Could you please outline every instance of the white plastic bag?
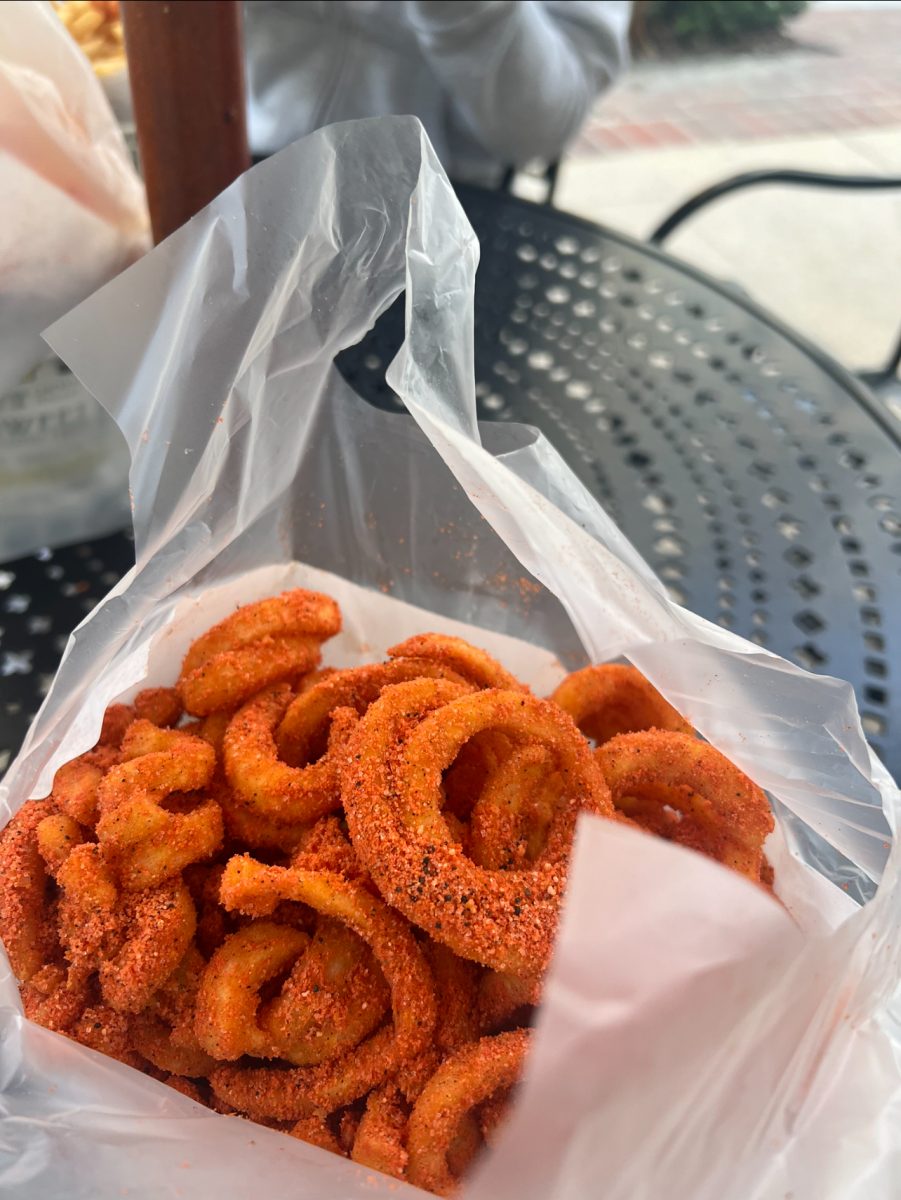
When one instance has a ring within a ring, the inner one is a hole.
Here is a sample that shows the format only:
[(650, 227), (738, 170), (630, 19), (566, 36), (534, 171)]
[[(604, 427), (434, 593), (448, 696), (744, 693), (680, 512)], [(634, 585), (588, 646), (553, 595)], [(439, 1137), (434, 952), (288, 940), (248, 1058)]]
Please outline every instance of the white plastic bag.
[(0, 513), (0, 560), (24, 553), (45, 541), (60, 542), (111, 530), (127, 515), (126, 459), (118, 432), (94, 399), (54, 362), (40, 366), (49, 355), (40, 335), (44, 328), (149, 248), (149, 223), (144, 191), (106, 97), (89, 63), (47, 2), (9, 0), (0, 6)]
[[(94, 742), (106, 703), (172, 677), (190, 636), (242, 601), (303, 581), (339, 592), (348, 626), (334, 652), (339, 662), (380, 655), (389, 639), (455, 620), (543, 691), (565, 667), (622, 655), (636, 663), (696, 727), (772, 793), (780, 823), (769, 847), (785, 909), (742, 879), (693, 853), (590, 817), (580, 826), (564, 921), (526, 1079), (508, 1129), (465, 1192), (475, 1200), (652, 1199), (889, 1200), (898, 1178), (900, 1070), (889, 1010), (900, 978), (897, 790), (865, 745), (849, 686), (809, 675), (673, 605), (648, 568), (544, 440), (520, 427), (476, 427), (471, 336), (475, 240), (417, 121), (404, 118), (333, 126), (297, 144), (247, 174), (187, 226), (55, 326), (48, 341), (118, 419), (132, 450), (137, 566), (74, 634), (52, 690), (7, 780), (9, 809), (48, 790), (55, 766)], [(5, 981), (1, 1070), (8, 1119), (0, 1184), (11, 1197), (244, 1197), (252, 1186), (273, 1195), (323, 1200), (404, 1194), (404, 1187), (268, 1130), (212, 1114), (151, 1080), (23, 1021), (10, 979)], [(406, 286), (407, 340), (388, 376), (416, 420), (370, 410), (338, 378), (331, 359), (358, 338)], [(882, 876), (875, 898), (860, 908), (834, 880), (859, 893)]]

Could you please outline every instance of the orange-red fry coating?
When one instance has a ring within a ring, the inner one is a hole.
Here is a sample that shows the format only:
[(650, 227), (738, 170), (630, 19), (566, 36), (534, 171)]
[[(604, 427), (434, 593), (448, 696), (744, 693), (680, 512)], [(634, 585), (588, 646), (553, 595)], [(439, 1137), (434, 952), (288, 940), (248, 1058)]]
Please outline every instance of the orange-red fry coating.
[(173, 1041), (171, 1027), (151, 1012), (146, 1011), (131, 1017), (128, 1028), (131, 1044), (139, 1054), (157, 1068), (174, 1075), (195, 1078), (206, 1077), (218, 1063), (197, 1044), (193, 1046), (178, 1045)]
[(478, 986), (479, 970), (475, 964), (453, 953), (449, 948), (438, 942), (428, 944), (428, 956), (435, 980), (439, 1011), (434, 1043), (441, 1052), (450, 1052), (469, 1042), (477, 1039), (479, 1035), (478, 1006)]
[(596, 750), (596, 757), (611, 790), (617, 808), (636, 823), (702, 852), (755, 881), (761, 878), (764, 841), (775, 825), (765, 793), (713, 746), (683, 733), (652, 730), (620, 735)]
[(524, 1008), (538, 1005), (541, 993), (541, 978), (535, 975), (519, 976), (504, 972), (486, 971), (479, 982), (478, 997), (478, 1010), (481, 1033), (494, 1033)]
[(304, 589), (295, 589), (240, 607), (193, 642), (185, 658), (182, 669), (183, 674), (190, 673), (220, 654), (270, 638), (304, 635), (321, 642), (337, 634), (341, 627), (340, 609), (331, 597)]
[(169, 687), (151, 687), (143, 690), (137, 694), (133, 702), (136, 719), (143, 719), (161, 727), (176, 726), (184, 712), (177, 689)]
[(471, 738), (461, 749), (455, 761), (444, 774), (443, 781), (445, 812), (464, 820), (469, 819), (490, 777), (510, 755), (513, 745), (508, 737), (495, 731), (488, 730)]
[(97, 788), (105, 773), (119, 758), (118, 749), (110, 746), (100, 746), (61, 766), (54, 777), (52, 799), (58, 809), (86, 828), (93, 828), (97, 818)]
[(322, 818), (305, 831), (291, 858), (291, 865), (308, 870), (319, 870), (337, 873), (349, 879), (361, 879), (367, 876), (359, 861), (351, 843), (342, 828), (339, 817), (332, 815)]
[(489, 774), (482, 791), (473, 808), (470, 820), (470, 856), (477, 865), (493, 870), (505, 870), (527, 867), (540, 858), (555, 811), (557, 800), (563, 789), (555, 770), (553, 754), (539, 743), (515, 747)]
[(262, 692), (238, 711), (228, 726), (223, 745), (223, 752), (226, 775), (235, 795), (245, 806), (269, 821), (294, 825), (313, 822), (340, 804), (336, 767), (327, 754), (318, 761), (301, 767), (292, 767), (278, 757), (274, 734), (291, 700), (292, 692), (284, 685)]
[(99, 978), (104, 1001), (117, 1011), (126, 1014), (140, 1013), (148, 1005), (153, 995), (165, 982), (181, 961), (194, 935), (196, 924), (195, 909), (187, 888), (180, 880), (171, 882), (125, 897), (124, 914), (128, 935), (119, 952), (100, 965)]
[(347, 1054), (319, 1066), (289, 1069), (224, 1067), (211, 1075), (213, 1090), (222, 1099), (248, 1114), (291, 1120), (316, 1112), (330, 1112), (355, 1100), (389, 1077), (400, 1063), (423, 1052), (431, 1040), (437, 1017), (432, 973), (418, 944), (405, 920), (359, 884), (330, 873), (264, 866), (246, 855), (229, 861), (222, 882), (222, 899), (226, 907), (256, 916), (267, 916), (281, 900), (290, 899), (308, 904), (322, 914), (343, 921), (371, 946), (390, 989), (393, 1021)]
[(279, 682), (298, 677), (312, 669), (320, 659), (319, 642), (307, 636), (289, 636), (276, 638), (269, 637), (222, 653), (180, 678), (179, 689), (185, 709), (193, 715), (205, 717), (219, 710), (236, 708), (264, 688)]
[(622, 664), (600, 664), (586, 667), (567, 676), (552, 694), (551, 699), (568, 713), (585, 736), (593, 739), (599, 746), (618, 734), (657, 728), (691, 734), (692, 727), (634, 666)]
[(425, 948), (434, 975), (438, 1005), (438, 1020), (432, 1046), (416, 1059), (403, 1064), (397, 1073), (396, 1082), (406, 1099), (412, 1102), (416, 1099), (444, 1056), (469, 1042), (476, 1041), (481, 1034), (479, 1019), (478, 990), (479, 968), (473, 963), (454, 954), (450, 949), (438, 942), (428, 941)]
[[(342, 795), (353, 845), (383, 894), (409, 919), (460, 955), (496, 969), (523, 972), (540, 969), (549, 959), (566, 877), (566, 860), (579, 810), (613, 816), (609, 792), (586, 743), (563, 711), (526, 693), (490, 690), (461, 695), (458, 686), (432, 679), (387, 687), (362, 720), (350, 744), (351, 757), (342, 780)], [(537, 739), (552, 749), (564, 789), (544, 853), (531, 870), (489, 872), (462, 854), (441, 815), (441, 776), (472, 735), (494, 727), (513, 737)]]
[(232, 711), (223, 709), (211, 713), (197, 722), (196, 735), (201, 737), (215, 748), (217, 757), (221, 755), (226, 731), (233, 715)]
[(744, 774), (704, 742), (635, 668), (612, 663), (573, 673), (547, 701), (538, 699), (485, 651), (459, 638), (428, 632), (393, 646), (386, 662), (339, 670), (318, 667), (321, 643), (341, 629), (340, 609), (329, 597), (299, 589), (241, 607), (192, 643), (175, 686), (144, 688), (132, 703), (109, 706), (98, 745), (58, 769), (49, 800), (30, 801), (0, 834), (0, 927), (29, 1019), (120, 1060), (222, 1114), (241, 1115), (443, 1196), (454, 1190), (508, 1113), (528, 1047), (530, 1011), (539, 1001), (562, 901), (576, 821), (583, 809), (682, 843), (771, 888), (774, 876), (762, 849), (773, 822), (765, 796)]
[(16, 813), (0, 835), (0, 928), (13, 973), (21, 982), (27, 982), (49, 959), (57, 940), (55, 930), (46, 910), (47, 871), (39, 850), (37, 830), (43, 820), (53, 815), (53, 801), (48, 800), (28, 803)]
[(24, 1011), (27, 1018), (51, 1030), (64, 1033), (71, 1029), (82, 1014), (90, 998), (90, 989), (86, 978), (74, 975), (59, 964), (48, 964), (32, 976), (28, 982), (22, 985), (21, 991)]
[[(454, 672), (428, 660), (410, 660), (401, 658), (387, 663), (371, 664), (334, 672), (311, 686), (303, 689), (287, 708), (277, 730), (278, 751), (286, 761), (296, 765), (311, 763), (320, 756), (325, 748), (328, 729), (335, 710), (351, 707), (361, 716), (377, 698), (384, 687), (422, 677), (448, 678), (463, 682)], [(337, 786), (332, 766), (332, 786)]]
[(496, 1139), (498, 1131), (508, 1117), (511, 1104), (511, 1093), (513, 1089), (506, 1088), (499, 1090), (481, 1105), (479, 1109), (478, 1121), (480, 1130), (486, 1144), (492, 1145)]
[(128, 705), (117, 703), (108, 706), (105, 712), (97, 747), (109, 747), (114, 748), (119, 746), (128, 727), (134, 719), (134, 709)]
[(127, 1065), (139, 1068), (143, 1065), (143, 1061), (131, 1044), (127, 1018), (122, 1014), (103, 1004), (98, 1004), (86, 1008), (75, 1023), (65, 1032), (74, 1040), (92, 1049), (119, 1060)]
[(206, 1103), (202, 1094), (196, 1083), (192, 1080), (176, 1075), (170, 1075), (162, 1081), (168, 1086), (197, 1103), (202, 1104)]
[(259, 1025), (282, 1057), (298, 1066), (309, 1066), (328, 1061), (351, 1049), (367, 1037), (381, 1024), (390, 1004), (390, 993), (367, 945), (344, 923), (321, 916), (308, 946), (295, 963), (290, 975), (279, 992), (260, 1012)]
[(404, 1145), (407, 1121), (407, 1115), (401, 1095), (393, 1085), (384, 1085), (370, 1093), (354, 1139), (351, 1157), (353, 1161), (399, 1179), (404, 1179), (408, 1155)]
[(392, 658), (405, 657), (433, 662), (443, 666), (477, 687), (524, 691), (529, 690), (488, 653), (459, 637), (434, 633), (424, 633), (412, 637), (390, 648), (387, 655)]
[(208, 857), (221, 846), (223, 831), (221, 811), (213, 800), (202, 801), (192, 812), (167, 812), (160, 804), (173, 792), (193, 792), (210, 784), (215, 766), (215, 750), (204, 741), (180, 731), (159, 729), (147, 721), (133, 723), (123, 742), (124, 761), (108, 771), (97, 790), (99, 813), (96, 832), (125, 889), (134, 891), (155, 886), (178, 874), (188, 864)]
[(346, 1153), (324, 1118), (320, 1116), (309, 1116), (300, 1119), (288, 1130), (289, 1135), (336, 1154), (342, 1157), (346, 1157)]
[(464, 1114), (446, 1154), (447, 1167), (454, 1178), (459, 1179), (469, 1168), (483, 1145), (480, 1123), (473, 1112)]
[(278, 1057), (278, 1051), (270, 1034), (257, 1023), (261, 988), (292, 965), (309, 944), (309, 937), (301, 931), (269, 921), (255, 921), (229, 935), (213, 955), (202, 975), (197, 998), (194, 1028), (199, 1043), (212, 1057), (227, 1061), (235, 1060), (246, 1054), (261, 1058)]
[(229, 840), (253, 849), (279, 850), (289, 855), (294, 851), (310, 827), (306, 821), (286, 822), (263, 816), (261, 812), (243, 800), (226, 783), (215, 789), (215, 797), (222, 813), (225, 831)]
[(118, 949), (125, 932), (122, 915), (118, 908), (119, 893), (99, 844), (84, 842), (74, 848), (56, 870), (56, 881), (60, 889), (58, 909), (58, 937), (75, 976), (87, 976)]
[(447, 1153), (462, 1118), (500, 1089), (511, 1086), (519, 1077), (529, 1042), (528, 1031), (517, 1030), (486, 1038), (462, 1048), (444, 1062), (429, 1081), (413, 1108), (408, 1125), (407, 1148), (409, 1156), (407, 1175), (410, 1182), (442, 1196), (452, 1194), (457, 1182), (448, 1168)]
[(81, 826), (65, 813), (54, 813), (41, 821), (37, 827), (36, 833), (38, 849), (49, 873), (54, 876), (76, 846), (84, 841), (84, 834)]

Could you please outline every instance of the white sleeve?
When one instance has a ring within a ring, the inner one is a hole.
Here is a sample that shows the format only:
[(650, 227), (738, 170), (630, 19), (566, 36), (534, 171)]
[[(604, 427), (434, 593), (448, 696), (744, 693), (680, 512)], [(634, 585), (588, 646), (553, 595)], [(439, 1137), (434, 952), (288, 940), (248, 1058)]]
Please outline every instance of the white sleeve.
[(554, 161), (581, 126), (596, 96), (608, 86), (628, 62), (628, 29), (631, 4), (625, 0), (407, 0), (408, 17), (424, 55), (477, 140), (502, 162), (519, 165), (531, 158)]

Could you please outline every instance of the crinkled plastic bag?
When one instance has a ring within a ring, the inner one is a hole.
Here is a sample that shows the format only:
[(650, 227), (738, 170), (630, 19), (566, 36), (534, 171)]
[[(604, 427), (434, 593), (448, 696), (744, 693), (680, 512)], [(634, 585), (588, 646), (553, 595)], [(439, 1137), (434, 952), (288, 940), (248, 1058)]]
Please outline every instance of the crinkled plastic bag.
[(8, 0), (0, 6), (0, 560), (23, 554), (46, 542), (57, 544), (110, 531), (127, 518), (127, 456), (117, 429), (94, 399), (56, 361), (46, 362), (48, 351), (40, 336), (44, 328), (149, 248), (149, 223), (144, 190), (102, 88), (89, 63), (47, 2)]
[[(892, 1008), (899, 988), (897, 790), (865, 743), (849, 686), (808, 674), (675, 606), (648, 568), (544, 439), (525, 427), (476, 427), (472, 354), (472, 302), (477, 243), (417, 121), (403, 118), (328, 127), (252, 170), (174, 236), (52, 328), (48, 341), (115, 416), (131, 447), (137, 566), (74, 633), (52, 689), (7, 780), (7, 807), (47, 792), (56, 766), (95, 740), (105, 703), (172, 676), (189, 639), (236, 604), (296, 582), (334, 588), (348, 616), (335, 661), (379, 657), (390, 637), (457, 622), (541, 689), (581, 662), (623, 656), (638, 665), (697, 728), (771, 793), (779, 822), (768, 848), (783, 903), (701, 856), (594, 817), (581, 822), (561, 933), (523, 1086), (511, 1121), (465, 1191), (474, 1200), (660, 1200), (881, 1200), (897, 1194), (901, 1065)], [(236, 1199), (263, 1185), (269, 1195), (324, 1200), (406, 1194), (403, 1186), (262, 1127), (213, 1114), (152, 1080), (24, 1021), (9, 977), (3, 997), (4, 1194), (33, 1198), (179, 1195)], [(413, 418), (367, 408), (336, 375), (334, 354), (355, 342), (405, 287), (407, 339), (388, 376)]]

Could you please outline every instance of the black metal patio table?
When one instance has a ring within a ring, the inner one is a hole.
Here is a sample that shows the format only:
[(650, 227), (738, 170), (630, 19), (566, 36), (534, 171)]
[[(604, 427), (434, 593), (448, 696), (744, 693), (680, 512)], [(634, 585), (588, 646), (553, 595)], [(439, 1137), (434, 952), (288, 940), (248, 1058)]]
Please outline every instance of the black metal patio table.
[[(679, 602), (806, 667), (848, 679), (856, 689), (865, 731), (895, 777), (901, 777), (901, 688), (893, 683), (901, 668), (901, 416), (884, 407), (854, 377), (734, 289), (644, 244), (555, 210), (492, 192), (462, 188), (459, 192), (483, 248), (476, 290), (476, 375), (480, 418), (526, 422), (542, 429), (662, 578)], [(0, 767), (17, 747), (47, 685), (68, 632), (131, 564), (131, 543), (123, 534), (5, 564), (0, 570)], [(403, 310), (395, 304), (363, 342), (337, 360), (344, 375), (370, 402), (393, 409), (397, 402), (384, 383), (384, 369), (402, 340)]]

